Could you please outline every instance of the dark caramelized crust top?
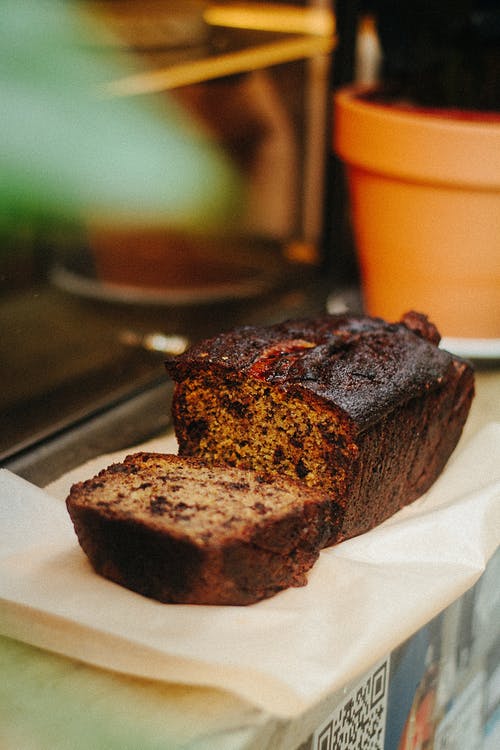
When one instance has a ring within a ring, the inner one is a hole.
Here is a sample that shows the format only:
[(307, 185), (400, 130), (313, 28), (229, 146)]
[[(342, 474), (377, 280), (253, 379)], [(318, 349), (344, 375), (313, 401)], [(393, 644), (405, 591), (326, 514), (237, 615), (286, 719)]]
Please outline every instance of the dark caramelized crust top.
[(470, 365), (438, 347), (439, 333), (423, 314), (410, 312), (398, 323), (389, 323), (377, 318), (346, 315), (326, 315), (311, 319), (290, 320), (267, 327), (240, 327), (195, 345), (183, 354), (166, 361), (166, 369), (174, 381), (181, 382), (192, 373), (205, 370), (219, 373), (223, 377), (257, 378), (288, 393), (321, 400), (325, 405), (342, 410), (356, 422), (358, 429), (362, 430), (408, 400), (435, 389), (445, 382), (452, 372), (470, 370)]

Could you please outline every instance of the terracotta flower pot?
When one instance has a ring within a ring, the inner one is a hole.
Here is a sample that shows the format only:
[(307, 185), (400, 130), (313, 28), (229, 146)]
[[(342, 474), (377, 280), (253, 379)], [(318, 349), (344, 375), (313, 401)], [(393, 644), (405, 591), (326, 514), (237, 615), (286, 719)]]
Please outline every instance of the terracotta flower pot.
[(346, 165), (352, 223), (359, 260), (364, 302), (367, 312), (394, 320), (410, 308), (426, 311), (446, 337), (500, 339), (500, 116), (481, 116), (379, 103), (354, 88), (346, 88), (335, 94), (334, 149)]

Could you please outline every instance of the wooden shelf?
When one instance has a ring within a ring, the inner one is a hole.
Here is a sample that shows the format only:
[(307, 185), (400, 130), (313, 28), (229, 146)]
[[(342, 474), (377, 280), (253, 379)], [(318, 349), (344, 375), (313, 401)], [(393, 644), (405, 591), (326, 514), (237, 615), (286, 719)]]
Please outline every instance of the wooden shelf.
[(126, 96), (150, 94), (197, 83), (330, 53), (335, 47), (335, 20), (333, 14), (316, 8), (300, 8), (293, 6), (265, 6), (245, 4), (240, 6), (209, 6), (204, 14), (208, 30), (206, 41), (191, 48), (138, 50), (143, 70), (139, 72), (105, 84), (102, 93), (108, 96)]

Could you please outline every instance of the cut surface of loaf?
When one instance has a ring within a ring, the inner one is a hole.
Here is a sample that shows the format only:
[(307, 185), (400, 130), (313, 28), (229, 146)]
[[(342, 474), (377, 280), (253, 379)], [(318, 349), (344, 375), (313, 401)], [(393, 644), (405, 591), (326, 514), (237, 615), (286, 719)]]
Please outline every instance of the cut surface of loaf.
[(96, 572), (113, 581), (146, 596), (165, 602), (204, 604), (249, 604), (271, 596), (283, 589), (307, 584), (306, 573), (314, 563), (337, 522), (337, 509), (323, 493), (309, 490), (296, 482), (227, 467), (208, 466), (196, 459), (184, 459), (171, 454), (136, 453), (100, 472), (97, 476), (73, 486), (66, 502), (79, 542)]
[(474, 390), (473, 370), (468, 363), (438, 348), (439, 333), (423, 314), (411, 312), (398, 324), (364, 316), (326, 315), (313, 319), (288, 321), (267, 327), (241, 327), (195, 345), (183, 354), (166, 361), (167, 371), (175, 382), (173, 416), (180, 455), (293, 477), (330, 495), (341, 507), (341, 519), (328, 544), (365, 532), (426, 491), (441, 472), (458, 441), (469, 410)]

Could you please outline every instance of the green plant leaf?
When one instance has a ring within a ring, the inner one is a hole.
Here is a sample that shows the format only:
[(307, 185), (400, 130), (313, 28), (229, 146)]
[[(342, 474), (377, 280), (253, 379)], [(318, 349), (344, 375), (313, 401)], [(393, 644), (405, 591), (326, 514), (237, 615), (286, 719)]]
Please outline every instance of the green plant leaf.
[(101, 87), (109, 81), (135, 71), (135, 64), (118, 52), (107, 50), (100, 42), (99, 29), (80, 3), (57, 0), (3, 0), (0, 32), (0, 224), (42, 217), (71, 219), (90, 218), (94, 221), (129, 223), (154, 222), (192, 230), (223, 221), (236, 211), (240, 192), (240, 180), (232, 165), (216, 144), (196, 129), (188, 115), (169, 99), (167, 94), (154, 97), (107, 98), (99, 94)]

